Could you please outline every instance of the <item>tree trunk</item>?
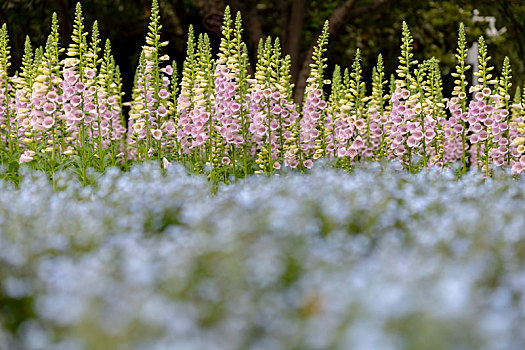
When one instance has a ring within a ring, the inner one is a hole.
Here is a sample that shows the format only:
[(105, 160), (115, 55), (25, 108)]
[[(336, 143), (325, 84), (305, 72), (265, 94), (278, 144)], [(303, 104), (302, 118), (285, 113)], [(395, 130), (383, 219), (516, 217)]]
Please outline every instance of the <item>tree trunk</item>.
[[(314, 48), (321, 33), (318, 34), (311, 44), (308, 52), (303, 62), (302, 67), (297, 78), (296, 82), (296, 86), (294, 94), (294, 99), (296, 103), (301, 103), (303, 98), (304, 93), (306, 86), (306, 81), (308, 77), (310, 69), (310, 65), (312, 62), (312, 56)], [(343, 4), (336, 8), (329, 18), (329, 33), (334, 33), (338, 31), (344, 24), (345, 16), (355, 4), (357, 0), (346, 0)]]
[(287, 0), (280, 0), (278, 5), (279, 13), (279, 21), (281, 44), (284, 52), (287, 52), (288, 43), (289, 39), (287, 29), (288, 31), (288, 24), (290, 12), (291, 4), (289, 4)]
[[(336, 37), (344, 27), (344, 24), (348, 21), (350, 17), (358, 17), (376, 8), (393, 0), (374, 0), (371, 4), (365, 5), (354, 10), (351, 16), (350, 15), (350, 11), (354, 6), (358, 0), (347, 0), (341, 5), (335, 9), (328, 19), (329, 23), (329, 32), (332, 39)], [(305, 57), (300, 71), (295, 82), (296, 86), (294, 93), (294, 101), (301, 104), (303, 97), (306, 86), (306, 81), (309, 74), (313, 51), (317, 43), (317, 39), (320, 35), (320, 31), (311, 44), (309, 49)]]
[(309, 3), (309, 0), (293, 0), (287, 30), (286, 46), (284, 48), (284, 52), (291, 56), (291, 72), (292, 80), (296, 81), (301, 57), (301, 40), (304, 24), (306, 9)]

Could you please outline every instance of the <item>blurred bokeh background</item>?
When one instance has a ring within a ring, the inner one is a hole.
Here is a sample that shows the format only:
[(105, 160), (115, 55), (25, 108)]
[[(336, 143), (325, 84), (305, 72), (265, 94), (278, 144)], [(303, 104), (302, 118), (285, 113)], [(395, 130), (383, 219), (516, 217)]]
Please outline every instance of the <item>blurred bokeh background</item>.
[[(293, 78), (299, 86), (308, 70), (306, 62), (325, 19), (331, 19), (331, 32), (327, 54), (330, 73), (335, 64), (350, 68), (357, 47), (362, 51), (364, 78), (369, 82), (372, 69), (380, 52), (383, 56), (388, 74), (394, 73), (399, 53), (402, 20), (406, 20), (414, 37), (415, 58), (420, 61), (434, 56), (440, 60), (442, 69), (446, 97), (453, 83), (449, 75), (455, 64), (454, 52), (456, 45), (459, 22), (465, 22), (469, 46), (482, 34), (488, 39), (490, 55), (497, 75), (501, 67), (504, 56), (509, 56), (512, 65), (514, 86), (525, 82), (525, 69), (522, 60), (525, 49), (525, 2), (521, 0), (444, 0), (440, 1), (418, 0), (206, 0), (159, 0), (163, 27), (163, 40), (169, 40), (168, 53), (180, 66), (184, 58), (187, 28), (192, 23), (197, 34), (207, 32), (216, 51), (220, 40), (220, 25), (223, 8), (229, 4), (233, 11), (241, 11), (245, 30), (245, 40), (248, 45), (253, 66), (258, 40), (267, 36), (280, 37), (284, 53), (291, 53)], [(135, 69), (147, 29), (147, 23), (151, 4), (151, 0), (82, 0), (87, 29), (97, 18), (102, 36), (111, 40), (115, 57), (122, 70), (124, 79), (124, 90), (129, 93)], [(49, 31), (52, 12), (58, 12), (63, 46), (69, 43), (76, 0), (0, 0), (0, 23), (7, 23), (11, 40), (14, 71), (19, 67), (26, 34), (30, 36), (35, 46), (44, 45)], [(476, 8), (482, 17), (487, 16), (495, 17), (495, 24), (488, 21), (473, 21)], [(487, 30), (499, 30), (498, 36), (487, 36)]]

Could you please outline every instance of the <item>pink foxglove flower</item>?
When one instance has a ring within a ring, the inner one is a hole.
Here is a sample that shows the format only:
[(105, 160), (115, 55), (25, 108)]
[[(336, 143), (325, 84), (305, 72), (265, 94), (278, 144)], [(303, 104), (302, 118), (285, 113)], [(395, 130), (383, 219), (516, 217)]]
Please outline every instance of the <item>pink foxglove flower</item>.
[(30, 162), (32, 161), (34, 156), (35, 156), (35, 152), (33, 151), (27, 150), (23, 152), (19, 159), (19, 164)]

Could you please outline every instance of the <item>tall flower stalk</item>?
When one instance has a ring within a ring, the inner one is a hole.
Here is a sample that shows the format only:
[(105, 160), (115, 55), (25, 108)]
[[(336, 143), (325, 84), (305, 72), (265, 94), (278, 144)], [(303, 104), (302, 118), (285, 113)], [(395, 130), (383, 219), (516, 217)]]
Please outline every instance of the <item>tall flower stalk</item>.
[[(209, 36), (195, 33), (191, 26), (188, 32), (187, 52), (178, 78), (176, 62), (161, 52), (168, 42), (160, 40), (162, 28), (158, 0), (153, 0), (148, 29), (137, 67), (130, 101), (125, 102), (120, 71), (111, 52), (111, 43), (101, 37), (95, 20), (90, 33), (85, 28), (81, 5), (77, 3), (70, 43), (66, 50), (61, 47), (57, 15), (53, 15), (50, 33), (45, 46), (33, 49), (30, 38), (26, 38), (21, 66), (16, 74), (11, 72), (9, 40), (5, 24), (0, 29), (0, 162), (9, 163), (11, 175), (22, 162), (52, 174), (58, 169), (71, 165), (77, 169), (84, 182), (88, 184), (87, 167), (101, 171), (115, 165), (127, 168), (135, 162), (154, 160), (161, 162), (165, 168), (174, 162), (180, 162), (193, 172), (207, 174), (211, 181), (229, 181), (231, 176), (242, 177), (254, 173), (275, 174), (285, 167), (302, 171), (313, 167), (316, 160), (327, 159), (336, 167), (348, 170), (357, 162), (398, 159), (409, 172), (432, 167), (446, 168), (458, 162), (461, 174), (473, 167), (483, 170), (485, 176), (490, 176), (494, 167), (510, 167), (516, 175), (525, 169), (525, 144), (524, 97), (518, 87), (512, 104), (512, 72), (509, 59), (505, 57), (499, 78), (494, 78), (484, 37), (479, 38), (479, 61), (478, 84), (468, 89), (467, 43), (463, 24), (459, 24), (456, 70), (452, 73), (454, 86), (450, 99), (444, 96), (440, 65), (436, 58), (418, 61), (414, 57), (414, 40), (407, 23), (402, 24), (401, 50), (397, 71), (388, 78), (383, 57), (379, 55), (371, 77), (371, 90), (367, 91), (361, 65), (361, 52), (358, 48), (351, 67), (335, 67), (331, 80), (325, 77), (327, 69), (325, 53), (328, 43), (328, 25), (327, 21), (314, 49), (302, 106), (298, 107), (292, 100), (293, 88), (290, 71), (291, 57), (283, 55), (279, 39), (266, 38), (260, 42), (253, 78), (249, 74), (248, 48), (242, 39), (243, 30), (240, 12), (233, 16), (229, 8), (225, 9), (218, 57), (213, 55)], [(131, 107), (128, 117), (123, 112), (123, 105)]]

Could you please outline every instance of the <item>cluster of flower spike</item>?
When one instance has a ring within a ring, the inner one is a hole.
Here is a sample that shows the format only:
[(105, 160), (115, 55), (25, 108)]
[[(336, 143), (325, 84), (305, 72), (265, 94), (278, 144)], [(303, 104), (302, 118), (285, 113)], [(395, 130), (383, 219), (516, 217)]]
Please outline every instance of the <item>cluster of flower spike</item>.
[(187, 53), (179, 85), (175, 62), (166, 63), (170, 58), (160, 52), (169, 43), (160, 41), (161, 29), (158, 2), (154, 0), (147, 34), (136, 73), (127, 124), (122, 113), (121, 77), (107, 41), (102, 57), (96, 21), (88, 43), (80, 5), (76, 9), (71, 45), (64, 56), (60, 46), (56, 16), (45, 48), (32, 49), (28, 38), (21, 69), (13, 76), (9, 75), (10, 67), (9, 44), (5, 24), (0, 31), (0, 124), (1, 162), (13, 160), (51, 171), (69, 162), (83, 169), (91, 166), (103, 170), (106, 166), (158, 159), (166, 166), (173, 162), (179, 162), (198, 172), (208, 172), (212, 180), (263, 172), (270, 174), (284, 167), (302, 170), (313, 167), (316, 160), (325, 159), (337, 167), (348, 169), (357, 162), (397, 159), (410, 171), (432, 167), (446, 167), (459, 162), (464, 172), (470, 167), (482, 169), (489, 177), (493, 168), (507, 166), (516, 174), (525, 170), (525, 129), (520, 89), (511, 103), (511, 71), (508, 59), (504, 62), (501, 77), (493, 78), (484, 39), (480, 37), (478, 84), (468, 88), (464, 27), (460, 24), (454, 89), (450, 98), (444, 98), (438, 61), (433, 58), (419, 63), (413, 59), (412, 47), (413, 41), (408, 27), (404, 22), (399, 66), (388, 87), (381, 55), (373, 72), (370, 96), (363, 80), (358, 49), (352, 67), (343, 71), (336, 65), (332, 79), (325, 78), (328, 27), (326, 23), (315, 47), (302, 105), (294, 103), (290, 72), (290, 56), (283, 57), (278, 39), (261, 41), (254, 76), (249, 76), (247, 47), (242, 40), (242, 21), (238, 13), (235, 21), (226, 7), (220, 51), (215, 60), (206, 33), (196, 39), (190, 26)]
[(64, 49), (60, 47), (57, 15), (53, 15), (51, 32), (47, 40), (45, 48), (40, 47), (33, 50), (29, 38), (26, 39), (22, 68), (13, 76), (9, 76), (9, 45), (5, 24), (0, 33), (0, 74), (2, 85), (0, 91), (0, 128), (2, 146), (1, 155), (2, 162), (9, 162), (15, 159), (20, 163), (30, 163), (34, 168), (55, 169), (72, 160), (78, 165), (101, 167), (110, 164), (117, 164), (117, 154), (124, 154), (124, 148), (120, 141), (124, 138), (126, 130), (121, 111), (120, 74), (112, 56), (109, 40), (106, 44), (103, 57), (99, 57), (100, 48), (99, 43), (98, 24), (94, 21), (91, 41), (88, 46), (80, 5), (78, 3), (76, 11), (71, 44), (67, 51), (66, 57), (61, 57)]

